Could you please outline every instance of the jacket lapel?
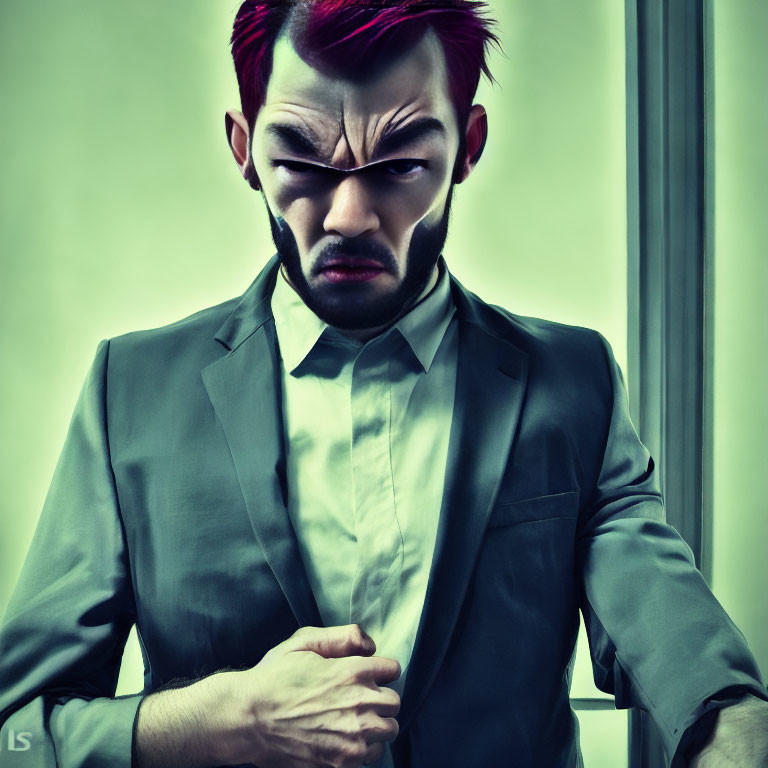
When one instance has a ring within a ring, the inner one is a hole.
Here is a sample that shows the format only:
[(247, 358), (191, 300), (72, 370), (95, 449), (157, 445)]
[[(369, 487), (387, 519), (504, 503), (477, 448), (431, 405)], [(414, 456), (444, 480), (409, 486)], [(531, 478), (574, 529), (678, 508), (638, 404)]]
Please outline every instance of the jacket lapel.
[(459, 345), (454, 415), (450, 433), (445, 485), (435, 551), (423, 610), (403, 694), (399, 722), (401, 730), (405, 729), (428, 692), (447, 650), (480, 547), (489, 515), (509, 457), (520, 414), (527, 378), (527, 356), (503, 336), (510, 327), (496, 312), (468, 292), (452, 277), (452, 290), (459, 321)]
[(321, 619), (301, 558), (297, 539), (286, 508), (285, 461), (279, 362), (270, 298), (277, 274), (277, 259), (273, 258), (261, 272), (215, 337), (231, 351), (202, 370), (202, 378), (228, 443), (254, 533), (299, 625), (321, 626)]

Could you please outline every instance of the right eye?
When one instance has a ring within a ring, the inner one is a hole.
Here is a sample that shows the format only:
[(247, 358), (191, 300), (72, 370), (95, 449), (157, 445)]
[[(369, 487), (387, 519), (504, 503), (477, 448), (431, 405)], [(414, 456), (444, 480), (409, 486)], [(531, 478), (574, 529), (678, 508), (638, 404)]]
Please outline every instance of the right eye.
[(318, 172), (322, 169), (315, 165), (298, 161), (284, 160), (276, 160), (272, 162), (272, 166), (278, 168), (282, 168), (293, 174), (305, 174), (314, 172)]

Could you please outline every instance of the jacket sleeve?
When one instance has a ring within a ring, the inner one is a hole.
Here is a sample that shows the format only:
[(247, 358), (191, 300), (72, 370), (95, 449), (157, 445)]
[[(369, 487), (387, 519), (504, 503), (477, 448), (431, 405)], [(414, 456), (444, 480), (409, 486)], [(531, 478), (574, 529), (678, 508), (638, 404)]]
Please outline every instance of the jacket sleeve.
[(133, 725), (143, 694), (114, 698), (123, 648), (136, 614), (125, 539), (112, 472), (106, 422), (106, 375), (109, 341), (100, 342), (95, 358), (79, 396), (63, 449), (19, 579), (0, 627), (0, 759), (13, 768), (60, 766), (68, 768), (91, 766), (130, 767)]
[(629, 415), (627, 395), (621, 372), (605, 339), (599, 336), (604, 355), (603, 369), (610, 380), (611, 403), (603, 455), (593, 499), (580, 522), (577, 561), (581, 583), (582, 607), (597, 687), (615, 696), (617, 708), (636, 706), (649, 711), (657, 726), (672, 766), (682, 765), (678, 749), (683, 734), (703, 714), (706, 700), (726, 688), (738, 685), (764, 699), (768, 699), (757, 665), (743, 636), (711, 592), (695, 565), (691, 550), (674, 528), (666, 524), (664, 506), (652, 457), (638, 437)]

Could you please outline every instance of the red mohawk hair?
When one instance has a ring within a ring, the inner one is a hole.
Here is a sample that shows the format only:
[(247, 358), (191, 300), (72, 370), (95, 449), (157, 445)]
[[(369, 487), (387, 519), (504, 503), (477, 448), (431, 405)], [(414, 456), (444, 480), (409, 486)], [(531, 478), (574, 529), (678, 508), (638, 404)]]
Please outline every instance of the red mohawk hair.
[(485, 59), (489, 44), (499, 45), (499, 40), (492, 30), (495, 22), (484, 15), (488, 3), (478, 0), (364, 0), (245, 0), (236, 15), (231, 42), (243, 113), (251, 128), (264, 101), (271, 71), (273, 45), (286, 24), (290, 22), (293, 42), (300, 54), (314, 65), (325, 65), (345, 78), (362, 80), (387, 60), (395, 57), (417, 42), (428, 29), (434, 29), (445, 53), (452, 98), (461, 127), (465, 124), (482, 73), (493, 79)]

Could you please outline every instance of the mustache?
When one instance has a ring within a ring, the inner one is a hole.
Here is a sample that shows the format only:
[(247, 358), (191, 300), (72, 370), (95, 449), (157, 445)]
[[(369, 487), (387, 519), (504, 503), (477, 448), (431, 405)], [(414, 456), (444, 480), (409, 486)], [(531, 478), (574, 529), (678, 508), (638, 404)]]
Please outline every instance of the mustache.
[(315, 276), (324, 270), (335, 260), (340, 258), (357, 259), (377, 262), (384, 270), (396, 271), (396, 259), (390, 250), (381, 244), (371, 240), (351, 238), (344, 238), (332, 242), (323, 247), (316, 259), (311, 269), (311, 274)]

